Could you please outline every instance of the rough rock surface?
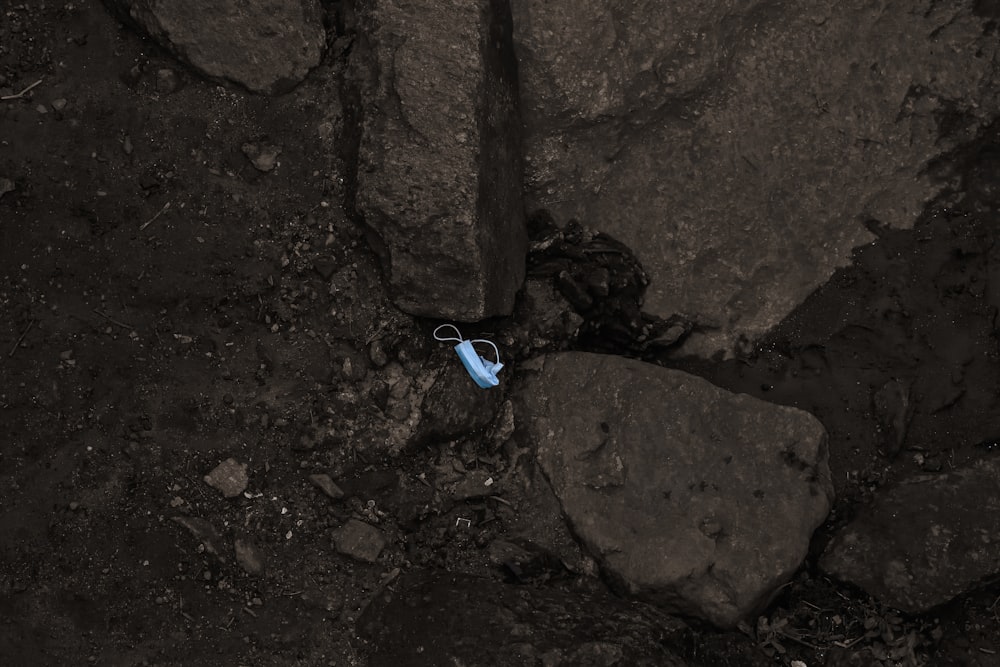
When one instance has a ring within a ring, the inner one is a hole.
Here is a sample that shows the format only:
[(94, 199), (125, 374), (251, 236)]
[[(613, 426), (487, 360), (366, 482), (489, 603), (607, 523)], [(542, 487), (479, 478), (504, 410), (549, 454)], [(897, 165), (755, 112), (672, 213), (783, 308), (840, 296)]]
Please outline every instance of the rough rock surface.
[(129, 17), (165, 48), (198, 71), (210, 77), (235, 82), (254, 92), (273, 94), (285, 92), (305, 78), (311, 68), (319, 65), (325, 46), (326, 35), (322, 22), (322, 11), (318, 0), (214, 0), (207, 2), (195, 0), (104, 0), (114, 9)]
[(748, 396), (731, 394), (695, 376), (620, 357), (583, 353), (559, 353), (543, 358), (540, 371), (530, 374), (521, 393), (518, 421), (527, 425), (527, 436), (536, 444), (538, 461), (550, 481), (575, 532), (614, 583), (627, 593), (683, 613), (705, 618), (721, 626), (730, 626), (762, 607), (802, 562), (813, 530), (825, 519), (833, 498), (824, 428), (810, 415), (797, 409), (772, 405)]
[(247, 463), (241, 463), (230, 457), (219, 464), (203, 478), (206, 483), (221, 492), (227, 498), (235, 498), (244, 492), (249, 482), (248, 467)]
[(359, 627), (372, 648), (370, 667), (463, 665), (467, 667), (533, 667), (540, 664), (552, 667), (610, 667), (616, 665), (684, 667), (685, 663), (660, 642), (683, 631), (683, 624), (640, 605), (626, 603), (601, 592), (515, 586), (461, 574), (436, 574), (419, 571), (403, 576), (399, 591), (386, 590), (359, 621)]
[(234, 551), (236, 561), (244, 571), (253, 576), (258, 576), (264, 573), (265, 569), (265, 559), (261, 549), (257, 546), (253, 540), (247, 537), (237, 537), (234, 541)]
[(333, 532), (333, 541), (338, 552), (364, 562), (375, 562), (385, 546), (387, 541), (383, 532), (379, 529), (365, 522), (354, 519), (350, 519), (342, 526)]
[(471, 322), (510, 312), (524, 276), (526, 237), (523, 205), (520, 132), (516, 109), (516, 68), (510, 41), (509, 3), (499, 0), (424, 0), (405, 4), (380, 0), (358, 0), (357, 9), (361, 38), (351, 57), (359, 80), (363, 118), (358, 160), (356, 208), (376, 234), (395, 302), (403, 310), (416, 315)]
[(870, 510), (856, 519), (834, 538), (820, 562), (821, 567), (832, 576), (858, 585), (889, 606), (911, 613), (921, 612), (948, 601), (978, 584), (1000, 575), (1000, 490), (997, 485), (1000, 474), (1000, 458), (994, 457), (946, 474), (917, 477), (883, 493)]
[(998, 44), (970, 3), (826, 1), (750, 3), (727, 0), (709, 3), (609, 2), (590, 0), (514, 0), (512, 4), (525, 128), (527, 205), (551, 209), (561, 224), (573, 217), (607, 232), (634, 248), (652, 280), (646, 296), (646, 311), (664, 318), (677, 313), (697, 321), (703, 330), (685, 341), (687, 351), (707, 355), (730, 348), (742, 337), (753, 339), (774, 325), (851, 257), (851, 249), (875, 238), (863, 223), (871, 218), (893, 227), (910, 227), (921, 208), (943, 187), (927, 169), (937, 158), (977, 133), (1000, 108), (995, 78)]
[[(480, 431), (489, 425), (500, 408), (504, 396), (499, 390), (484, 390), (476, 385), (453, 350), (437, 351), (436, 357), (443, 358), (442, 368), (424, 397), (421, 406), (422, 418), (415, 437), (420, 443), (431, 439), (444, 440), (453, 439), (468, 433)], [(502, 382), (508, 381), (501, 370)], [(454, 343), (448, 343), (449, 348)]]

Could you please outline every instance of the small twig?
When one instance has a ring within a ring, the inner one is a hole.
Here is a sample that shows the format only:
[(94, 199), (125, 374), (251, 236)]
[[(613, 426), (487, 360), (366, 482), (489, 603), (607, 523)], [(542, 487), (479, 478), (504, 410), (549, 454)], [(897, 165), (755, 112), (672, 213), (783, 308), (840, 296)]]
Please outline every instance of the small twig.
[(866, 635), (862, 635), (852, 640), (846, 642), (842, 641), (838, 641), (832, 642), (836, 645), (842, 648), (849, 649), (863, 640), (866, 639)]
[(19, 99), (23, 97), (30, 91), (37, 86), (42, 83), (42, 79), (39, 79), (25, 88), (19, 92), (15, 94), (8, 95), (0, 97), (0, 101), (5, 101)]
[(139, 231), (143, 231), (145, 229), (161, 215), (168, 210), (172, 203), (168, 201), (154, 216), (140, 226)]
[(246, 607), (242, 607), (242, 610), (246, 613), (250, 615), (255, 618), (258, 617), (256, 613), (250, 609)]
[(9, 358), (13, 357), (16, 351), (30, 330), (35, 324), (35, 320), (31, 320), (23, 332), (17, 340), (14, 345), (11, 349), (8, 355)]
[(495, 495), (492, 495), (487, 498), (497, 501), (510, 507), (514, 507), (512, 503), (499, 496)]
[(804, 640), (796, 636), (782, 631), (778, 631), (777, 635), (778, 634), (783, 638), (794, 642), (814, 650), (821, 650), (821, 647)]
[(98, 315), (104, 318), (110, 322), (122, 328), (131, 330), (134, 328), (129, 325), (113, 318), (98, 309), (94, 309), (93, 312)]

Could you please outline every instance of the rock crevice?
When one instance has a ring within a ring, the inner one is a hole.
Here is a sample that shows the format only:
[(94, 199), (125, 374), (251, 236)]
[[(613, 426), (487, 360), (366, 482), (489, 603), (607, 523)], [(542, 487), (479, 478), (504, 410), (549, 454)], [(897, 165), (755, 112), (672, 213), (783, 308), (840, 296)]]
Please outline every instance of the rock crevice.
[(503, 1), (390, 3), (383, 0), (357, 0), (355, 7), (362, 36), (351, 55), (360, 108), (360, 138), (354, 208), (377, 238), (374, 244), (382, 259), (394, 301), (403, 311), (421, 316), (469, 322), (510, 313), (524, 277), (526, 245), (516, 73), (511, 44), (509, 4)]

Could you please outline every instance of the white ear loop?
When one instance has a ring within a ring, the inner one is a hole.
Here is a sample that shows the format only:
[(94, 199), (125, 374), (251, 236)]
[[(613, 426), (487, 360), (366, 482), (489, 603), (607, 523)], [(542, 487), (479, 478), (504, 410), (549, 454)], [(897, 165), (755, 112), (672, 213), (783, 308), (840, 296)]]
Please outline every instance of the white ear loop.
[[(461, 338), (461, 334), (457, 327), (451, 324), (444, 324), (437, 327), (434, 331), (433, 336), (436, 340), (444, 342), (449, 341), (454, 341), (463, 342), (463, 339)], [(459, 338), (444, 338), (438, 336), (438, 331), (444, 327), (449, 327), (455, 330), (455, 331)]]

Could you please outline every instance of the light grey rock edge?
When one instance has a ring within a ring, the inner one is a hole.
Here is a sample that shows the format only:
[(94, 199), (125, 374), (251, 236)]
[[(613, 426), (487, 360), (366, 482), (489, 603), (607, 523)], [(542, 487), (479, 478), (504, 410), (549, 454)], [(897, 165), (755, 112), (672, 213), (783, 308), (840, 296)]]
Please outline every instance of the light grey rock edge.
[(180, 60), (207, 77), (238, 84), (255, 93), (280, 94), (288, 91), (305, 78), (311, 69), (320, 64), (325, 48), (326, 34), (322, 21), (323, 14), (319, 0), (170, 0), (103, 0), (112, 11), (129, 19)]
[(510, 313), (525, 274), (526, 232), (521, 189), (523, 180), (515, 62), (512, 49), (509, 4), (506, 0), (423, 0), (401, 3), (384, 0), (356, 0), (359, 39), (352, 52), (352, 68), (359, 90), (362, 117), (355, 208), (375, 234), (373, 243), (381, 256), (395, 304), (412, 315), (471, 322)]

